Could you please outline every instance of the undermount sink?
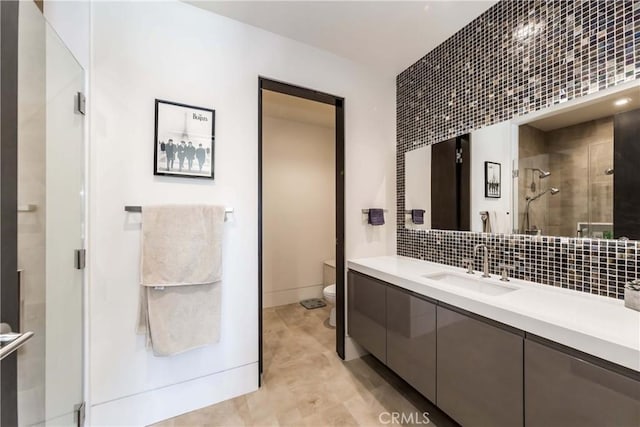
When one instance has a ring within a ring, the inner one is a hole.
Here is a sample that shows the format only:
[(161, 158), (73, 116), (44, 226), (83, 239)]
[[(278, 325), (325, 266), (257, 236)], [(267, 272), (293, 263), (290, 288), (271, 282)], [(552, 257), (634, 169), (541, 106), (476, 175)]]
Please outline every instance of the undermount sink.
[(423, 275), (422, 277), (435, 281), (447, 286), (451, 286), (491, 296), (495, 296), (502, 295), (519, 289), (517, 288), (506, 285), (499, 284), (489, 281), (490, 279), (461, 274), (446, 272), (440, 272)]

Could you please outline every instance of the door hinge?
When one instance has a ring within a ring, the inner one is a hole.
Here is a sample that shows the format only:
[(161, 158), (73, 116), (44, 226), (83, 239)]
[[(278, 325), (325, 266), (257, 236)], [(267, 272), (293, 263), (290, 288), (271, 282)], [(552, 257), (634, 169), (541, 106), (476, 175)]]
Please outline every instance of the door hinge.
[(79, 427), (83, 427), (85, 422), (85, 402), (81, 402), (83, 403), (77, 404), (74, 407), (74, 421), (76, 426)]
[(512, 178), (518, 178), (519, 176), (519, 169), (514, 169), (512, 172)]
[(86, 113), (86, 99), (85, 95), (81, 92), (77, 92), (76, 99), (76, 112), (80, 114), (85, 115)]
[(463, 159), (462, 154), (463, 156), (462, 149), (463, 148), (457, 148), (456, 151), (456, 164), (461, 164), (463, 163)]
[(83, 270), (85, 268), (86, 264), (86, 249), (76, 249), (74, 252), (74, 260), (75, 268), (79, 270)]

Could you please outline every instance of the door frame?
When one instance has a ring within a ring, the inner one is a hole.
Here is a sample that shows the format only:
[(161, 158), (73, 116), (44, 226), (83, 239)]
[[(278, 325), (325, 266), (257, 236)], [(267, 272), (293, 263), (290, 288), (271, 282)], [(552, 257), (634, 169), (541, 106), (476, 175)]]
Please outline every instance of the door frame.
[(258, 93), (258, 298), (259, 320), (258, 324), (259, 344), (259, 387), (261, 383), (261, 375), (263, 371), (263, 320), (262, 316), (263, 302), (262, 294), (263, 288), (263, 195), (262, 191), (263, 175), (263, 142), (262, 135), (263, 131), (262, 118), (262, 93), (263, 89), (335, 106), (335, 184), (336, 210), (335, 214), (336, 232), (336, 352), (341, 359), (345, 359), (345, 223), (344, 206), (345, 184), (345, 135), (344, 98), (318, 91), (259, 76)]
[[(18, 21), (19, 1), (0, 1), (0, 179), (0, 321), (9, 324), (15, 332), (19, 330), (19, 306), (17, 260), (17, 180), (18, 80)], [(17, 402), (17, 351), (0, 361), (0, 375), (2, 379), (0, 390), (0, 426), (18, 425)]]

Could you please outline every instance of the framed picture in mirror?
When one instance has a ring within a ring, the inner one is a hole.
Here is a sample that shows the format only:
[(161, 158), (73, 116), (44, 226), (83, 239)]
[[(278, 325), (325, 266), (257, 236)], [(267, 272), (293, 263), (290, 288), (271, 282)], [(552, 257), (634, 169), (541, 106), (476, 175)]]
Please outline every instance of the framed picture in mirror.
[(174, 176), (214, 179), (215, 110), (156, 99), (155, 104), (154, 172), (155, 175)]
[(485, 161), (485, 198), (501, 198), (501, 164), (493, 162)]

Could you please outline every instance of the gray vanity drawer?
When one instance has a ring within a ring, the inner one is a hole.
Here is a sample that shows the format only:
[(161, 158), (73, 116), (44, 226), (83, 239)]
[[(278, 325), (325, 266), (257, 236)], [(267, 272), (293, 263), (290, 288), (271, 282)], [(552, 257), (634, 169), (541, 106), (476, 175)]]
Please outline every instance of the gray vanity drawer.
[(387, 286), (382, 282), (368, 276), (348, 271), (348, 335), (382, 362), (386, 364), (386, 292)]
[(636, 427), (640, 426), (640, 381), (628, 377), (596, 365), (586, 360), (527, 339), (525, 343), (525, 423), (527, 427)]
[(423, 299), (416, 297), (405, 291), (389, 286), (387, 290), (387, 366), (390, 368), (422, 394), (433, 402), (436, 402), (436, 305)]
[(523, 336), (505, 329), (453, 310), (437, 306), (437, 405), (461, 425), (473, 427), (517, 427), (523, 425)]

